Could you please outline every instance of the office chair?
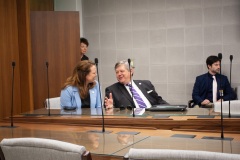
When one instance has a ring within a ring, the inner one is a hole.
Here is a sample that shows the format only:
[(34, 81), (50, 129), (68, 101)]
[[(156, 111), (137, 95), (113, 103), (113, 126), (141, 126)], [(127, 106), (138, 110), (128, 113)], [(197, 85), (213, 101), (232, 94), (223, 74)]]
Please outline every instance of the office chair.
[(240, 159), (240, 155), (238, 154), (223, 153), (217, 152), (200, 151), (192, 150), (181, 150), (161, 149), (137, 149), (131, 148), (128, 153), (124, 158), (124, 160), (238, 160)]
[[(61, 109), (60, 102), (60, 97), (55, 97), (53, 98), (49, 98), (50, 109)], [(49, 109), (47, 108), (49, 108), (48, 103), (48, 99), (46, 99), (44, 103), (45, 108)]]
[(12, 138), (10, 139), (3, 139), (0, 144), (0, 145), (2, 152), (1, 160), (91, 160), (91, 156), (89, 152), (86, 150), (84, 146), (82, 146), (74, 144), (56, 140), (39, 138)]

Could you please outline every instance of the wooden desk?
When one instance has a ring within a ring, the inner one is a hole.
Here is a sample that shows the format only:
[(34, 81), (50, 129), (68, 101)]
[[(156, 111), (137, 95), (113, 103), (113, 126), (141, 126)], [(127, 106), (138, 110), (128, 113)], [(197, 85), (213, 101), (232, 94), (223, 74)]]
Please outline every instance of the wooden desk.
[[(221, 123), (220, 116), (208, 109), (204, 109), (190, 109), (184, 112), (146, 112), (140, 116), (132, 117), (131, 111), (127, 110), (123, 110), (115, 109), (111, 111), (105, 111), (105, 118), (104, 122), (106, 127), (131, 128), (157, 129), (171, 130), (190, 131), (194, 131), (219, 132), (221, 129)], [(92, 112), (90, 113), (89, 109), (83, 109), (80, 114), (61, 114), (61, 111), (57, 110), (51, 110), (51, 116), (48, 116), (48, 111), (45, 109), (40, 109), (34, 111), (22, 114), (23, 115), (14, 116), (14, 122), (35, 123), (47, 123), (75, 125), (88, 126), (101, 126), (102, 122), (101, 111), (94, 111), (94, 114), (90, 115)], [(223, 123), (224, 128), (224, 132), (229, 133), (240, 133), (240, 118), (224, 118)], [(199, 115), (212, 116), (216, 116), (213, 118), (198, 118)], [(4, 121), (10, 121), (7, 117)], [(168, 117), (162, 117), (164, 116), (170, 116)]]

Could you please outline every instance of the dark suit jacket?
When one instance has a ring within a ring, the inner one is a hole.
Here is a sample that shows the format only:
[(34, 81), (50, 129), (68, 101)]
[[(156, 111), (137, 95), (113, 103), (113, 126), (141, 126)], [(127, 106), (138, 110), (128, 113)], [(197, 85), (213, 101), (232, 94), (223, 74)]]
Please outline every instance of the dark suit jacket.
[[(108, 98), (109, 97), (109, 93), (112, 93), (114, 107), (120, 107), (135, 106), (131, 96), (123, 84), (122, 84), (118, 82), (110, 86), (105, 89), (105, 94)], [(151, 82), (147, 80), (134, 80), (135, 83), (152, 105), (163, 104), (168, 104), (167, 102), (163, 100), (161, 96), (159, 96), (155, 90), (155, 89)], [(152, 91), (150, 92), (148, 94), (148, 91)]]
[(81, 61), (85, 60), (89, 60), (89, 58), (84, 54), (81, 59)]
[[(208, 91), (208, 87), (209, 81), (208, 73), (201, 75), (197, 77), (193, 88), (192, 96), (194, 103), (194, 105), (201, 105), (201, 102), (206, 99)], [(219, 94), (220, 86), (220, 78), (221, 80), (221, 84), (223, 91), (223, 99), (224, 101), (231, 100), (235, 99), (235, 94), (232, 89), (228, 80), (226, 76), (218, 74), (216, 74), (217, 86), (217, 100), (221, 99), (220, 98), (220, 92)]]

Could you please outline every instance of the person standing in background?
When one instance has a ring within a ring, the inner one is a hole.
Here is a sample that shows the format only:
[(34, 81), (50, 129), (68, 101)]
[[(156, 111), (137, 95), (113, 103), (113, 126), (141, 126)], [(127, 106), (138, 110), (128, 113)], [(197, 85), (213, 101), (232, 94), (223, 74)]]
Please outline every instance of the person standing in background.
[(85, 60), (89, 60), (89, 58), (85, 55), (88, 49), (89, 43), (87, 39), (82, 37), (81, 39), (80, 37), (80, 53), (81, 61)]

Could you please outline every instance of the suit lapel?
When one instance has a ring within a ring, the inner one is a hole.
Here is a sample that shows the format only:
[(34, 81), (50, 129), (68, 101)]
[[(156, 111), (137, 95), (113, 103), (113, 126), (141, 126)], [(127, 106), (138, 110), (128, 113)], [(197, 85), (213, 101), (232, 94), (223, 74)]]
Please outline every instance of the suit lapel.
[(123, 84), (119, 83), (118, 84), (118, 88), (124, 97), (125, 96), (131, 103), (132, 101), (132, 97), (131, 96)]
[(209, 82), (209, 77), (207, 72), (204, 77), (204, 82), (206, 83), (201, 83), (204, 85), (202, 87), (204, 92), (202, 93), (204, 93), (204, 97), (206, 97), (208, 92)]
[(147, 93), (145, 88), (144, 87), (144, 83), (143, 83), (140, 81), (135, 81), (134, 79), (134, 82), (144, 95), (148, 100), (151, 99), (151, 98), (148, 93)]

